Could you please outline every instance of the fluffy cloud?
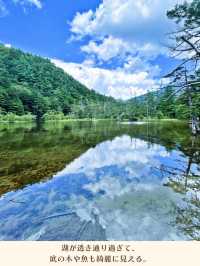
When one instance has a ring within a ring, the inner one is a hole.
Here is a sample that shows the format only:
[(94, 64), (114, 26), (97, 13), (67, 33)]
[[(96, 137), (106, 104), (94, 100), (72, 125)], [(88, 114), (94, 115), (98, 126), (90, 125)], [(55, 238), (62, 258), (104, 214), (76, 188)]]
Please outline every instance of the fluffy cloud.
[(82, 13), (77, 13), (71, 23), (71, 31), (73, 35), (73, 39), (82, 38), (89, 36), (92, 40), (81, 48), (82, 51), (87, 53), (89, 57), (91, 55), (96, 59), (98, 63), (109, 61), (113, 59), (117, 59), (121, 62), (126, 59), (126, 56), (130, 56), (139, 58), (143, 60), (150, 60), (155, 59), (159, 55), (169, 56), (168, 50), (163, 44), (167, 42), (166, 34), (174, 29), (174, 23), (167, 18), (166, 14), (168, 10), (173, 8), (177, 4), (183, 3), (185, 0), (167, 0), (163, 1), (159, 0), (102, 0), (102, 2), (95, 11), (90, 10)]
[[(163, 1), (159, 0), (103, 0), (95, 11), (89, 10), (82, 13), (77, 13), (71, 23), (72, 40), (90, 37), (90, 41), (81, 47), (82, 52), (86, 53), (88, 59), (87, 62), (92, 62), (98, 66), (104, 64), (104, 68), (107, 63), (112, 64), (113, 71), (104, 69), (94, 68), (72, 64), (71, 67), (72, 75), (91, 88), (108, 95), (125, 99), (131, 97), (133, 94), (140, 95), (158, 86), (157, 80), (162, 68), (156, 64), (156, 58), (160, 55), (169, 56), (168, 51), (163, 44), (166, 42), (166, 33), (170, 32), (174, 28), (174, 23), (169, 20), (166, 15), (167, 10), (171, 9), (178, 3), (183, 3), (185, 0), (167, 0)], [(90, 82), (91, 73), (96, 77)]]
[(132, 72), (137, 73), (143, 71), (147, 72), (149, 76), (149, 77), (154, 78), (159, 76), (161, 70), (159, 66), (157, 65), (153, 65), (143, 58), (141, 58), (138, 56), (132, 57), (134, 56), (127, 56), (127, 57), (124, 61), (123, 68), (125, 72), (132, 73)]
[[(57, 175), (65, 175), (71, 173), (86, 173), (88, 177), (94, 178), (93, 171), (114, 165), (118, 164), (117, 165), (126, 169), (126, 171), (130, 173), (130, 178), (138, 177), (145, 173), (146, 177), (151, 176), (150, 173), (152, 171), (152, 167), (156, 166), (159, 168), (160, 163), (158, 158), (164, 158), (169, 157), (170, 154), (167, 152), (165, 148), (159, 145), (155, 144), (149, 150), (147, 142), (139, 139), (134, 139), (127, 135), (122, 136), (118, 137), (111, 141), (106, 141), (97, 145), (95, 148), (92, 148), (75, 160), (70, 164), (62, 171)], [(118, 194), (120, 193), (118, 189)]]
[(82, 50), (83, 51), (89, 54), (92, 54), (97, 56), (99, 60), (107, 61), (115, 57), (123, 57), (129, 52), (133, 52), (134, 48), (135, 50), (135, 46), (134, 44), (130, 44), (120, 39), (109, 36), (103, 40), (103, 42), (98, 45), (95, 41), (90, 41), (88, 45), (86, 45), (81, 48)]
[(57, 66), (61, 68), (68, 73), (88, 87), (88, 88), (93, 89), (98, 92), (105, 95), (114, 97), (118, 99), (127, 99), (139, 95), (143, 94), (150, 90), (158, 88), (158, 82), (152, 78), (151, 78), (150, 74), (146, 71), (142, 71), (131, 74), (132, 73), (127, 72), (122, 68), (114, 70), (105, 69), (92, 66), (86, 62), (86, 64), (67, 63), (59, 60), (53, 59), (52, 62)]
[[(60, 172), (55, 175), (51, 180), (33, 185), (17, 191), (8, 193), (1, 198), (0, 203), (1, 214), (0, 225), (4, 230), (0, 230), (0, 240), (7, 240), (18, 239), (33, 240), (46, 239), (48, 236), (55, 237), (61, 236), (66, 239), (70, 239), (74, 236), (81, 236), (80, 231), (74, 227), (83, 228), (83, 222), (93, 221), (92, 231), (93, 233), (97, 222), (106, 230), (106, 240), (146, 240), (189, 240), (180, 233), (174, 225), (176, 220), (177, 206), (182, 206), (182, 199), (178, 194), (173, 192), (172, 189), (162, 186), (163, 181), (159, 172), (155, 172), (154, 166), (159, 168), (170, 155), (163, 146), (155, 144), (149, 148), (149, 143), (139, 139), (135, 139), (129, 136), (116, 137), (111, 141), (106, 141), (87, 151), (68, 165)], [(182, 160), (183, 154), (175, 151), (171, 158), (175, 157)], [(75, 212), (80, 219), (73, 219)], [(24, 227), (28, 219), (30, 226)], [(14, 204), (18, 202), (24, 202), (23, 206), (20, 204)], [(91, 230), (87, 225), (88, 234)], [(180, 162), (176, 162), (177, 166)], [(92, 197), (88, 193), (92, 193)], [(75, 234), (78, 230), (79, 234)]]
[(163, 39), (164, 34), (169, 31), (172, 25), (166, 16), (167, 10), (173, 7), (177, 3), (181, 3), (185, 0), (167, 0), (163, 1), (157, 0), (103, 0), (95, 12), (90, 10), (87, 12), (81, 13), (77, 13), (71, 24), (71, 30), (74, 34), (84, 36), (89, 35), (103, 38), (106, 36), (113, 36), (125, 40), (134, 41), (137, 43), (144, 43), (149, 42), (159, 44)]
[(128, 58), (132, 57), (137, 58), (143, 58), (141, 59), (146, 60), (154, 59), (156, 58), (158, 54), (164, 54), (166, 53), (166, 49), (150, 43), (143, 43), (145, 44), (139, 46), (135, 43), (134, 42), (130, 42), (117, 38), (110, 36), (108, 36), (99, 43), (98, 41), (98, 43), (92, 40), (88, 44), (81, 47), (81, 50), (89, 55), (91, 55), (95, 57), (101, 62), (106, 62), (116, 58), (120, 61), (122, 61), (122, 62)]

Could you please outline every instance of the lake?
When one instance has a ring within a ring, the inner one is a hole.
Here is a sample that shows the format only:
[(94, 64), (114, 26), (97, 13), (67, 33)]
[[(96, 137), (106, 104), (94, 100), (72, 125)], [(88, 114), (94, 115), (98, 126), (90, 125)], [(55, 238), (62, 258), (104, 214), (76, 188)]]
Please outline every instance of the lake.
[(200, 138), (191, 135), (190, 130), (186, 123), (171, 121), (152, 123), (135, 123), (100, 122), (48, 122), (44, 124), (0, 124), (0, 240), (147, 240), (200, 240)]

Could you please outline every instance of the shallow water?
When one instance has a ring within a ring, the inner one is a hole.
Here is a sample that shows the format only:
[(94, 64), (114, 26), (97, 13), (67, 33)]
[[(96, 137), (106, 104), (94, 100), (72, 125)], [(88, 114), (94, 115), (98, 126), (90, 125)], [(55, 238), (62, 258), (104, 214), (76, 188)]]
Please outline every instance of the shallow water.
[(0, 203), (0, 240), (187, 240), (200, 238), (200, 192), (199, 178), (200, 174), (199, 159), (200, 140), (190, 135), (190, 131), (186, 124), (182, 123), (169, 122), (146, 124), (122, 124), (110, 122), (87, 123), (89, 122), (73, 123), (51, 123), (39, 126), (27, 125), (1, 125), (0, 130), (0, 159), (0, 190), (1, 194)]

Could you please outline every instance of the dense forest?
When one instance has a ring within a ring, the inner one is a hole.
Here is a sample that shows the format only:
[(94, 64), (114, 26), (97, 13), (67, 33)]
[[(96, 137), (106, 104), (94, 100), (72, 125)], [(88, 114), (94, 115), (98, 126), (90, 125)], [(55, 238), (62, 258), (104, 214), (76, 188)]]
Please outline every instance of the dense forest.
[[(90, 90), (67, 74), (62, 69), (58, 68), (47, 59), (32, 55), (13, 48), (7, 48), (0, 44), (0, 113), (2, 118), (7, 114), (15, 114), (19, 116), (31, 114), (38, 118), (45, 117), (52, 119), (68, 117), (75, 118), (105, 118), (135, 120), (146, 118), (156, 118), (160, 119), (165, 118), (190, 119), (190, 111), (186, 92), (184, 91), (173, 95), (174, 87), (170, 86), (161, 89), (155, 92), (150, 92), (145, 95), (137, 97), (125, 102), (116, 100), (112, 98), (101, 95), (92, 90)], [(200, 93), (192, 93), (193, 107), (193, 112), (200, 117)], [(198, 78), (200, 73), (196, 72)]]
[[(40, 57), (25, 53), (19, 50), (11, 48), (7, 48), (2, 45), (0, 47), (0, 114), (14, 113), (18, 115), (31, 114), (41, 117), (48, 113), (48, 116), (52, 118), (56, 115), (70, 116), (76, 118), (99, 118), (128, 119), (130, 120), (141, 119), (145, 117), (158, 118), (168, 118), (189, 119), (189, 111), (186, 94), (185, 92), (173, 96), (173, 87), (168, 87), (130, 100), (126, 102), (117, 101), (110, 97), (106, 97), (88, 89), (63, 71), (52, 64), (48, 59), (44, 59)], [(197, 115), (200, 115), (200, 94), (193, 94), (194, 101), (193, 108)]]
[(17, 49), (7, 48), (0, 44), (0, 110), (1, 114), (12, 113), (19, 115), (32, 114), (39, 118), (49, 112), (61, 113), (65, 115), (73, 114), (74, 116), (82, 118), (86, 116), (85, 112), (87, 111), (87, 116), (94, 115), (93, 108), (99, 112), (98, 108), (103, 107), (105, 110), (109, 105), (109, 110), (106, 110), (107, 115), (110, 116), (109, 112), (111, 106), (116, 112), (119, 103), (112, 98), (101, 95), (92, 90), (90, 90), (67, 74), (62, 69), (58, 68), (47, 59), (46, 59), (23, 52)]
[[(128, 108), (126, 109), (131, 109), (136, 115), (136, 117), (145, 117), (162, 119), (165, 118), (179, 119), (188, 120), (190, 119), (191, 111), (188, 104), (188, 97), (186, 92), (184, 91), (178, 94), (179, 95), (174, 94), (174, 87), (169, 86), (159, 90), (155, 92), (150, 92), (142, 96), (132, 99), (127, 102)], [(198, 117), (200, 117), (200, 93), (196, 93), (192, 92), (191, 95), (193, 103), (192, 108), (192, 112)]]

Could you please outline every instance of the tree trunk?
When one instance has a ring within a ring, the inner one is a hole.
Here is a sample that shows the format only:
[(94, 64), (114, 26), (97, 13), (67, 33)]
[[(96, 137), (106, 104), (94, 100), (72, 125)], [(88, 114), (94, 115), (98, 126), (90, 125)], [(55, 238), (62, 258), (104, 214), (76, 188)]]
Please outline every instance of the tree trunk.
[(192, 134), (196, 135), (196, 134), (200, 133), (200, 125), (199, 120), (193, 112), (193, 108), (192, 93), (192, 88), (188, 83), (187, 71), (185, 67), (185, 77), (186, 89), (188, 97), (188, 103), (190, 114), (190, 125), (192, 133)]
[(200, 133), (200, 126), (199, 119), (197, 117), (193, 116), (192, 119), (191, 124), (192, 134), (194, 134), (195, 135)]

